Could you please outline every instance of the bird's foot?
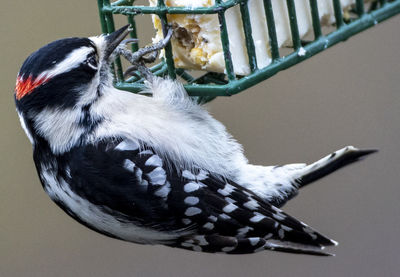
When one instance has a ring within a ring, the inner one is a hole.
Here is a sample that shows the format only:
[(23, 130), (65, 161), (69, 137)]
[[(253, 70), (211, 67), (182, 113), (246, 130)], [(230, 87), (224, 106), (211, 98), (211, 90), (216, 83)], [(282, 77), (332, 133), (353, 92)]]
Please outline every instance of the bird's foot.
[(122, 42), (120, 47), (115, 51), (126, 59), (133, 65), (124, 72), (124, 77), (132, 76), (133, 75), (137, 75), (136, 71), (138, 71), (147, 81), (151, 82), (154, 76), (152, 72), (146, 67), (146, 64), (154, 62), (158, 55), (159, 50), (163, 49), (167, 45), (171, 38), (172, 34), (172, 28), (169, 28), (167, 34), (164, 39), (154, 44), (144, 47), (133, 53), (125, 48), (128, 43), (137, 42), (137, 39), (128, 39)]

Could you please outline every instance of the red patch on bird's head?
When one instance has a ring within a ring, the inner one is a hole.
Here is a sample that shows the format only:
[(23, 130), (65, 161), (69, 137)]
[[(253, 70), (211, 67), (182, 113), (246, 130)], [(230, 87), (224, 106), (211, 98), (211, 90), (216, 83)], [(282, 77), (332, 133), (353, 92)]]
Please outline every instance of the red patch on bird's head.
[(16, 98), (18, 101), (26, 95), (29, 95), (34, 89), (43, 84), (49, 80), (50, 79), (45, 76), (41, 76), (34, 78), (30, 75), (28, 76), (30, 77), (24, 78), (24, 76), (18, 76), (17, 78), (15, 90)]

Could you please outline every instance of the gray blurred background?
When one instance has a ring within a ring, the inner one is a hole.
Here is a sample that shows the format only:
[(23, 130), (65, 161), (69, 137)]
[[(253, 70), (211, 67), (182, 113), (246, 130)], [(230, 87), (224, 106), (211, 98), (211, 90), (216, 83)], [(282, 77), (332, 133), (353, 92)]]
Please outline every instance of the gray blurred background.
[[(338, 256), (324, 258), (301, 255), (292, 255), (266, 251), (251, 255), (232, 256), (203, 254), (157, 246), (143, 246), (110, 239), (87, 229), (74, 221), (51, 202), (42, 190), (32, 160), (31, 146), (20, 127), (13, 101), (13, 91), (16, 75), (23, 61), (32, 51), (53, 40), (69, 36), (87, 36), (101, 33), (96, 1), (58, 1), (44, 0), (28, 1), (3, 1), (0, 13), (1, 61), (1, 99), (0, 222), (0, 276), (255, 276), (399, 276), (400, 262), (399, 254), (400, 212), (400, 145), (400, 93), (398, 84), (400, 68), (400, 16), (393, 18), (338, 45), (234, 97), (217, 99), (208, 106), (210, 110), (244, 146), (247, 156), (252, 163), (265, 165), (313, 161), (332, 151), (349, 144), (366, 148), (379, 148), (380, 152), (359, 163), (350, 166), (306, 188), (294, 199), (285, 206), (286, 211), (340, 242), (338, 247), (330, 250)], [(147, 24), (141, 29), (152, 35), (151, 26)]]

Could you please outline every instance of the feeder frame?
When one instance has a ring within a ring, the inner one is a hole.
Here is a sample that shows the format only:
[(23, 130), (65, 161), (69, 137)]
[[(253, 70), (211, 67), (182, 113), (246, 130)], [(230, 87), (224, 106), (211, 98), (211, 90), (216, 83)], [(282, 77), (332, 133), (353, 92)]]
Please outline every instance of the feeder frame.
[[(294, 0), (286, 0), (292, 37), (292, 52), (286, 56), (281, 56), (278, 46), (274, 17), (271, 0), (263, 0), (267, 23), (272, 60), (270, 64), (262, 68), (258, 68), (249, 15), (248, 0), (215, 0), (215, 5), (208, 7), (172, 7), (166, 6), (163, 0), (158, 0), (157, 6), (133, 6), (135, 0), (118, 0), (110, 3), (110, 0), (98, 0), (98, 5), (102, 32), (106, 34), (115, 31), (114, 15), (123, 15), (127, 17), (127, 22), (132, 26), (130, 37), (137, 38), (137, 31), (135, 21), (135, 16), (142, 14), (158, 15), (164, 27), (168, 25), (167, 14), (217, 14), (220, 25), (220, 33), (227, 74), (208, 72), (196, 79), (186, 70), (179, 68), (175, 68), (173, 58), (171, 42), (165, 47), (165, 57), (161, 62), (149, 69), (157, 76), (168, 76), (174, 80), (178, 75), (187, 82), (184, 86), (190, 96), (199, 96), (199, 101), (206, 102), (211, 100), (218, 96), (230, 96), (236, 94), (269, 78), (281, 71), (301, 62), (354, 35), (400, 13), (400, 0), (377, 0), (370, 3), (369, 11), (365, 10), (364, 0), (356, 0), (353, 11), (357, 16), (345, 22), (342, 12), (340, 0), (332, 0), (333, 2), (336, 29), (325, 36), (321, 27), (317, 4), (317, 0), (309, 0), (312, 21), (314, 40), (305, 42), (300, 39)], [(226, 10), (235, 6), (239, 6), (244, 30), (247, 53), (251, 74), (244, 76), (239, 76), (234, 73), (229, 44), (229, 40), (225, 17)], [(132, 77), (124, 79), (121, 61), (117, 57), (115, 64), (116, 87), (123, 90), (138, 92), (144, 89), (144, 79), (139, 77)], [(132, 51), (137, 51), (138, 45), (132, 44)], [(164, 36), (167, 30), (163, 29)]]

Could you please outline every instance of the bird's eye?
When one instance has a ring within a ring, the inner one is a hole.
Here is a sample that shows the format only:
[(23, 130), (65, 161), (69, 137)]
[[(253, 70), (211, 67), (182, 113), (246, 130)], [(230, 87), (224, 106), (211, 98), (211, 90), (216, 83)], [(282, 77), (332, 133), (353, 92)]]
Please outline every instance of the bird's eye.
[(89, 56), (85, 62), (89, 67), (95, 70), (97, 70), (97, 61), (95, 56), (94, 55), (90, 55), (92, 56)]

